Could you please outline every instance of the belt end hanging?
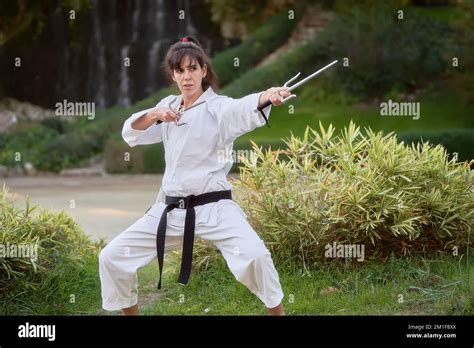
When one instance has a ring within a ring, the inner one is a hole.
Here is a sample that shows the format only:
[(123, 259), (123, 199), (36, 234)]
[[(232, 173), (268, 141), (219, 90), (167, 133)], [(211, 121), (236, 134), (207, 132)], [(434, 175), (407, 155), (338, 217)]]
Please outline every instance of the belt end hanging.
[(264, 119), (266, 124), (268, 127), (269, 129), (270, 127), (270, 125), (269, 125), (267, 117), (266, 118), (265, 114), (263, 110), (260, 110), (260, 112), (262, 115)]

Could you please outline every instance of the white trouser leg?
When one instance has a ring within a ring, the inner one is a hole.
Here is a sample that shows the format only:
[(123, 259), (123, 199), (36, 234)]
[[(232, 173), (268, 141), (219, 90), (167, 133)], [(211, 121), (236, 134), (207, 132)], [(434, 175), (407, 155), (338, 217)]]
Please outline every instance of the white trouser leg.
[[(216, 203), (217, 219), (211, 219), (214, 223), (195, 225), (195, 236), (212, 242), (221, 252), (235, 278), (245, 285), (269, 308), (275, 307), (281, 302), (283, 295), (278, 275), (269, 252), (262, 241), (246, 220), (246, 216), (238, 205), (230, 200), (222, 200)], [(156, 256), (156, 235), (159, 218), (147, 214), (115, 238), (101, 252), (99, 258), (103, 305), (104, 310), (117, 310), (130, 307), (137, 303), (137, 270), (151, 262)], [(165, 246), (165, 253), (181, 247), (183, 230), (182, 226), (172, 226), (168, 220), (167, 234)], [(153, 214), (160, 216), (164, 205), (160, 205)]]
[[(158, 219), (148, 215), (146, 215), (117, 236), (101, 251), (99, 258), (99, 267), (102, 291), (103, 309), (112, 311), (130, 307), (137, 304), (137, 270), (142, 267), (150, 263), (156, 256), (156, 236), (158, 223)], [(182, 242), (182, 237), (172, 236), (167, 235), (165, 246), (165, 253), (180, 247)]]
[(234, 201), (228, 200), (223, 200), (218, 202), (218, 223), (216, 227), (196, 228), (196, 234), (201, 238), (212, 241), (221, 252), (226, 261), (229, 268), (237, 280), (241, 282), (264, 303), (267, 308), (273, 308), (280, 304), (284, 296), (281, 287), (278, 274), (274, 266), (271, 255), (264, 243), (249, 224), (243, 211)]

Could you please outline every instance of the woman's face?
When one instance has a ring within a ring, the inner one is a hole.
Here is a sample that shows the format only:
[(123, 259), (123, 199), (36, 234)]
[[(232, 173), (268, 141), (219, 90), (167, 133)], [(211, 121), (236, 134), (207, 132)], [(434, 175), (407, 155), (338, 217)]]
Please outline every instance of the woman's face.
[(191, 60), (189, 56), (185, 56), (181, 63), (180, 68), (174, 69), (172, 78), (177, 84), (184, 98), (185, 97), (192, 97), (203, 93), (202, 84), (202, 80), (206, 75), (207, 71), (206, 66), (201, 67), (197, 61)]

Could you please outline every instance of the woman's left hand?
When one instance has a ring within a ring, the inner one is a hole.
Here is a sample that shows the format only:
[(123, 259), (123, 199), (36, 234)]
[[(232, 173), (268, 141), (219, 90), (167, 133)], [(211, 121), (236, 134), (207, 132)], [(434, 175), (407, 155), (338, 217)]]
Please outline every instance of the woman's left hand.
[(262, 93), (259, 100), (259, 104), (261, 104), (268, 100), (274, 105), (280, 105), (282, 104), (281, 99), (287, 97), (291, 95), (291, 91), (287, 91), (288, 87), (273, 87), (268, 89)]

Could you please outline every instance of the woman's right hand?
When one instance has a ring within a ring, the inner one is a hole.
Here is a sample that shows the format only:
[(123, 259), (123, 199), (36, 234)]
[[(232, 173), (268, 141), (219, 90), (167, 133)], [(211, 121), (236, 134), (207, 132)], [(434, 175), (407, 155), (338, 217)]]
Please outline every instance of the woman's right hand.
[(155, 122), (159, 121), (166, 122), (175, 122), (180, 119), (179, 118), (179, 114), (177, 113), (173, 109), (160, 107), (155, 107), (153, 110), (149, 111), (149, 117), (151, 117)]

